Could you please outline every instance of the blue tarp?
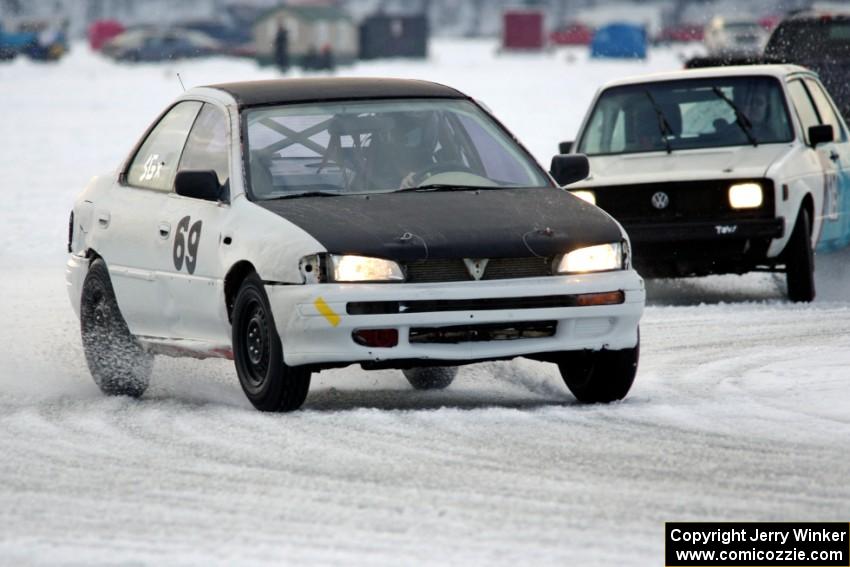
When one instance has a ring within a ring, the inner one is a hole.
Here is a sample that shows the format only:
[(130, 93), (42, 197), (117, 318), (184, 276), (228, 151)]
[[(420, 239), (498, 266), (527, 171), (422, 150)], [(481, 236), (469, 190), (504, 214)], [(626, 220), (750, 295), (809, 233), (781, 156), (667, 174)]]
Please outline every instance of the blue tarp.
[(646, 58), (647, 44), (646, 32), (643, 27), (631, 24), (611, 24), (597, 30), (591, 42), (591, 57), (628, 58), (637, 58), (642, 59)]

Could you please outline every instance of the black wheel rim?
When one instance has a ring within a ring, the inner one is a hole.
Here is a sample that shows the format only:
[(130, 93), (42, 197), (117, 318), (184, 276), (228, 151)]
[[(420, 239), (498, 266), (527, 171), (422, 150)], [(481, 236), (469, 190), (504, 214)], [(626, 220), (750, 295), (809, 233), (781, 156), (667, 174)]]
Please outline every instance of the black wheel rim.
[(266, 313), (265, 309), (259, 300), (253, 299), (246, 307), (245, 312), (246, 316), (242, 328), (240, 346), (245, 363), (246, 377), (249, 384), (253, 389), (259, 389), (266, 381), (271, 353), (270, 335)]
[(94, 326), (97, 331), (106, 331), (108, 327), (109, 313), (109, 308), (106, 301), (104, 299), (102, 294), (97, 294), (94, 301), (93, 312), (94, 317), (93, 318)]

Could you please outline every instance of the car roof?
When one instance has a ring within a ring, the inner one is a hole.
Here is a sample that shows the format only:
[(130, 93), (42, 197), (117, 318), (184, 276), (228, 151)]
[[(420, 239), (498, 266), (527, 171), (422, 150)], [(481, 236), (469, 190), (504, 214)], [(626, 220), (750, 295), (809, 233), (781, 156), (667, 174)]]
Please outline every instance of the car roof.
[(716, 78), (744, 76), (772, 76), (780, 79), (795, 73), (815, 73), (810, 70), (798, 65), (786, 64), (765, 64), (761, 65), (743, 65), (699, 68), (647, 74), (623, 78), (606, 83), (603, 88), (625, 85), (687, 79)]
[(236, 82), (216, 84), (205, 87), (219, 90), (230, 94), (240, 107), (271, 105), (291, 103), (328, 101), (400, 98), (442, 98), (465, 99), (470, 98), (459, 91), (441, 84), (420, 80), (377, 78), (302, 78)]

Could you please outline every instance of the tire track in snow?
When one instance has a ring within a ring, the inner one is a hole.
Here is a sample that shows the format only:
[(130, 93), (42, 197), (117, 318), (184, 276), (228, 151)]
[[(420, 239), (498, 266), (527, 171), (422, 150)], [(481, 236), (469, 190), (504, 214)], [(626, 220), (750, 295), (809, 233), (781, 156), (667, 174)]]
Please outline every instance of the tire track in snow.
[[(283, 559), (333, 563), (352, 559), (373, 564), (470, 562), (563, 564), (570, 563), (644, 565), (660, 557), (660, 525), (669, 519), (839, 519), (850, 507), (846, 439), (837, 434), (823, 437), (824, 418), (771, 404), (789, 395), (799, 395), (798, 383), (775, 390), (775, 379), (763, 391), (750, 392), (746, 381), (766, 368), (818, 351), (825, 357), (847, 349), (847, 305), (793, 306), (769, 303), (649, 309), (643, 326), (643, 354), (634, 392), (623, 402), (606, 406), (579, 406), (573, 401), (554, 366), (528, 361), (482, 364), (463, 369), (455, 385), (444, 392), (412, 392), (398, 372), (366, 373), (355, 367), (319, 374), (304, 412), (280, 416), (260, 415), (243, 402), (231, 363), (158, 359), (151, 394), (139, 401), (103, 398), (93, 390), (76, 346), (59, 360), (24, 351), (14, 375), (0, 374), (0, 521), (0, 556), (27, 560), (14, 551), (23, 548), (46, 561), (71, 556), (104, 561), (130, 557), (144, 562), (275, 563)], [(3, 386), (22, 374), (39, 386), (29, 396)], [(49, 340), (77, 344), (76, 326), (53, 331)], [(624, 536), (615, 546), (602, 535), (615, 528)], [(817, 371), (811, 371), (806, 383), (818, 383)], [(44, 309), (65, 300), (47, 298)]]

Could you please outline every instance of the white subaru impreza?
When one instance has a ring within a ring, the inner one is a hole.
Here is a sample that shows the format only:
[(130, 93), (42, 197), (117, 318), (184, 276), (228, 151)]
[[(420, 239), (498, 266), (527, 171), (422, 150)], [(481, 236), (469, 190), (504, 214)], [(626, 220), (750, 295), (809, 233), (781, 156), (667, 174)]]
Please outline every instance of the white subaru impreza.
[[(582, 402), (606, 402), (623, 398), (631, 387), (638, 363), (639, 323), (645, 300), (643, 281), (630, 265), (629, 241), (622, 227), (606, 213), (561, 189), (497, 120), (469, 97), (453, 89), (428, 82), (373, 79), (302, 79), (223, 84), (193, 89), (181, 96), (157, 118), (116, 173), (93, 179), (74, 204), (70, 225), (67, 282), (72, 303), (79, 316), (86, 359), (95, 381), (105, 393), (139, 396), (147, 389), (154, 355), (233, 358), (242, 388), (255, 408), (267, 411), (294, 410), (305, 402), (312, 372), (358, 363), (365, 368), (400, 368), (414, 388), (444, 388), (453, 381), (459, 364), (522, 356), (557, 363), (568, 387)], [(584, 156), (555, 156), (552, 173), (561, 185), (586, 177), (588, 165)]]

